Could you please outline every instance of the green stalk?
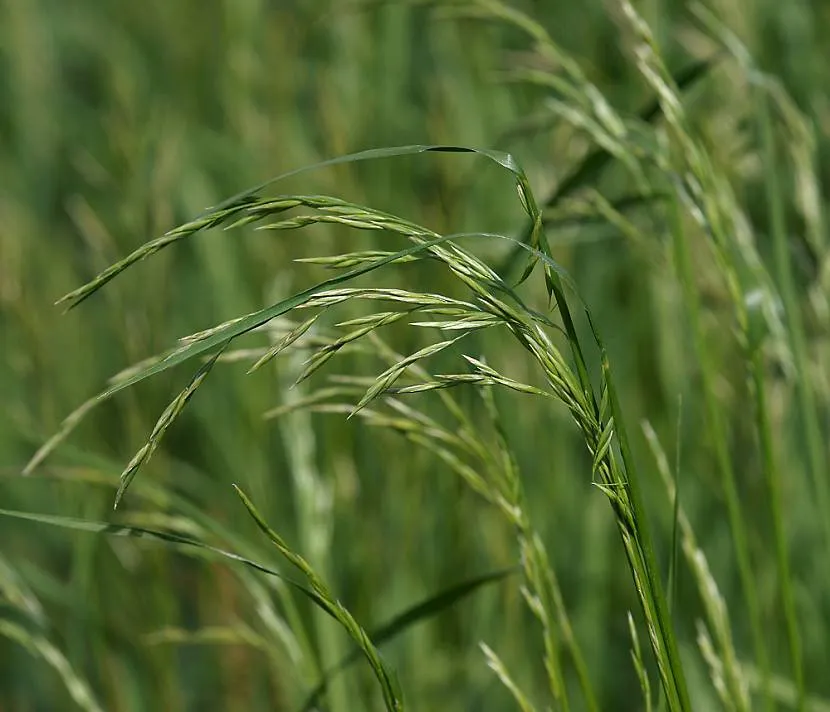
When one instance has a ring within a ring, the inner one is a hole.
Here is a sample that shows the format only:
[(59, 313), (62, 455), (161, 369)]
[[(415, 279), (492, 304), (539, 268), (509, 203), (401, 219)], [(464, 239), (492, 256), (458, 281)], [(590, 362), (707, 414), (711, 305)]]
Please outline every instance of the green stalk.
[[(671, 701), (670, 709), (688, 711), (692, 709), (676, 640), (668, 611), (668, 607), (654, 553), (652, 539), (633, 461), (623, 423), (623, 418), (611, 377), (609, 362), (598, 333), (586, 310), (595, 337), (602, 351), (602, 366), (604, 379), (607, 387), (626, 472), (625, 482), (631, 498), (633, 527), (630, 531), (635, 547), (627, 548), (629, 561), (636, 584), (645, 583), (642, 599), (647, 617), (652, 613), (658, 626), (657, 656), (664, 654), (668, 663), (672, 684), (665, 680), (665, 690)], [(598, 416), (597, 401), (589, 380), (583, 350), (578, 338), (565, 296), (561, 278), (555, 271), (546, 268), (546, 280), (559, 308), (572, 353), (577, 363), (577, 367), (584, 396)], [(546, 241), (542, 239), (541, 244), (544, 256), (551, 257)], [(628, 524), (618, 518), (618, 522), (623, 529)], [(621, 531), (625, 543), (626, 531)]]
[(788, 327), (787, 331), (796, 369), (796, 391), (810, 475), (815, 493), (819, 519), (822, 523), (827, 549), (824, 555), (830, 559), (830, 486), (827, 475), (827, 464), (824, 452), (824, 445), (815, 397), (808, 380), (810, 371), (803, 323), (793, 275), (781, 196), (781, 189), (777, 173), (778, 166), (768, 97), (759, 90), (757, 103), (765, 171), (765, 180), (778, 289), (782, 299)]
[[(591, 323), (594, 335), (602, 351), (602, 369), (612, 407), (626, 474), (625, 482), (630, 495), (633, 519), (633, 537), (640, 555), (629, 551), (629, 561), (633, 567), (642, 566), (640, 580), (648, 586), (643, 595), (643, 605), (652, 605), (659, 630), (658, 645), (666, 655), (673, 684), (666, 684), (666, 693), (672, 702), (670, 708), (688, 712), (692, 709), (681, 661), (655, 556), (645, 508), (640, 491), (636, 470), (625, 432), (622, 415), (613, 384), (606, 352), (600, 341), (598, 332)], [(546, 264), (545, 269), (546, 283), (558, 306), (572, 354), (575, 360), (583, 395), (595, 414), (599, 416), (599, 407), (591, 385), (584, 355), (564, 293), (561, 277)], [(550, 249), (542, 230), (541, 219), (535, 199), (529, 186), (520, 184), (527, 210), (534, 220), (534, 232), (538, 232), (541, 251), (547, 257), (551, 257)]]
[(527, 514), (524, 486), (515, 458), (508, 444), (508, 437), (501, 420), (491, 390), (482, 389), (481, 394), (497, 433), (497, 442), (504, 462), (503, 473), (505, 489), (512, 493), (511, 504), (522, 514), (516, 524), (525, 575), (529, 587), (539, 598), (544, 616), (545, 667), (548, 673), (551, 692), (564, 712), (571, 709), (558, 652), (558, 643), (553, 624), (554, 612), (561, 631), (562, 640), (571, 657), (583, 695), (587, 712), (598, 712), (599, 707), (591, 685), (587, 667), (579, 644), (573, 632), (553, 565), (538, 534), (534, 529)]
[[(328, 579), (332, 578), (331, 555), (332, 534), (330, 522), (331, 516), (330, 485), (322, 479), (315, 465), (314, 454), (317, 448), (310, 413), (305, 410), (299, 410), (280, 420), (285, 443), (293, 486), (294, 503), (297, 519), (297, 531), (301, 550), (305, 552), (320, 576)], [(315, 610), (313, 624), (319, 644), (319, 669), (321, 673), (335, 666), (346, 653), (341, 631), (335, 622), (323, 610)], [(329, 684), (328, 702), (333, 712), (346, 712), (353, 697), (346, 676), (336, 676)], [(304, 390), (303, 383), (294, 389), (283, 373), (285, 401), (290, 403), (300, 399)], [(292, 371), (296, 372), (301, 364), (295, 356)]]
[(553, 623), (550, 607), (551, 593), (545, 584), (545, 573), (551, 565), (535, 543), (528, 524), (526, 522), (520, 535), (520, 544), (522, 551), (522, 557), (527, 563), (525, 569), (531, 584), (540, 598), (544, 617), (544, 636), (545, 656), (544, 661), (553, 700), (554, 709), (564, 712), (570, 712), (571, 708), (558, 651), (560, 646)]
[(592, 688), (586, 662), (571, 625), (552, 564), (548, 561), (546, 572), (548, 580), (548, 587), (552, 593), (553, 600), (558, 616), (559, 624), (562, 631), (562, 636), (569, 650), (580, 687), (582, 691), (586, 710), (590, 712), (599, 712), (599, 706)]
[(630, 500), (634, 531), (635, 541), (640, 550), (648, 592), (656, 614), (661, 641), (664, 646), (673, 680), (676, 703), (669, 708), (690, 712), (692, 707), (672, 623), (668, 610), (668, 606), (654, 552), (653, 542), (636, 469), (626, 433), (622, 414), (612, 377), (607, 354), (603, 346), (602, 351), (602, 365), (605, 381), (617, 431), (617, 435), (625, 469), (625, 480)]
[(797, 695), (797, 712), (804, 712), (806, 701), (801, 644), (796, 613), (785, 530), (784, 529), (780, 475), (772, 443), (772, 435), (766, 400), (766, 388), (764, 376), (762, 354), (760, 350), (755, 350), (751, 363), (751, 374), (756, 400), (756, 420), (761, 443), (764, 468), (769, 494), (775, 544), (776, 562), (781, 591), (792, 669)]
[(674, 257), (683, 294), (683, 301), (692, 330), (695, 353), (699, 364), (706, 417), (706, 428), (713, 447), (725, 499), (736, 561), (752, 637), (754, 653), (759, 669), (765, 711), (774, 712), (775, 705), (771, 690), (771, 673), (769, 657), (764, 640), (760, 611), (747, 541), (745, 520), (742, 514), (736, 479), (729, 454), (727, 440), (720, 409), (715, 396), (714, 384), (716, 376), (715, 369), (706, 346), (700, 312), (699, 294), (695, 286), (688, 243), (683, 225), (677, 198), (672, 201), (671, 219), (673, 238)]

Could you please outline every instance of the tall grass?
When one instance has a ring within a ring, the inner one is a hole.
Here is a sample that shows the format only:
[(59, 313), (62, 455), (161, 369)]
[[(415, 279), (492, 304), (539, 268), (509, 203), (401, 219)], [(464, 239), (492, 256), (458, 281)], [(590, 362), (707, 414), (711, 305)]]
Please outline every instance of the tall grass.
[[(175, 709), (799, 709), (826, 709), (828, 492), (827, 247), (821, 190), (825, 114), (820, 43), (805, 39), (825, 18), (805, 5), (740, 4), (538, 4), (480, 0), (352, 5), (245, 1), (209, 8), (151, 3), (142, 8), (5, 3), (2, 30), (4, 93), (0, 170), (8, 187), (0, 201), (0, 328), (3, 334), (2, 535), (0, 622), (3, 708)], [(62, 317), (46, 303), (61, 291)]]

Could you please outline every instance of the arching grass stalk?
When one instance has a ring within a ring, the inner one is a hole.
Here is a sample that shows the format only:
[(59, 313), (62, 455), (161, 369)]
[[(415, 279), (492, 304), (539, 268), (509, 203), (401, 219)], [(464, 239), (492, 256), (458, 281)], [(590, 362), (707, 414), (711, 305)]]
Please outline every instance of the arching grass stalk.
[[(551, 257), (547, 241), (541, 233), (541, 215), (528, 186), (519, 190), (535, 225), (531, 245), (540, 244), (541, 251), (531, 248), (527, 250), (543, 260), (548, 293), (555, 299), (576, 365), (580, 388), (580, 398), (574, 398), (581, 411), (571, 408), (594, 459), (594, 473), (600, 475), (599, 485), (612, 501), (633, 576), (641, 598), (664, 688), (671, 710), (690, 710), (691, 706), (681, 661), (656, 560), (647, 516), (640, 489), (637, 472), (625, 431), (623, 417), (613, 381), (609, 359), (587, 307), (585, 311), (601, 354), (602, 376), (602, 398), (596, 398), (589, 376), (584, 354), (565, 295), (560, 271)], [(617, 443), (623, 462), (617, 459), (611, 446), (613, 439)]]
[(781, 476), (773, 443), (774, 438), (768, 410), (766, 390), (766, 370), (761, 351), (756, 350), (750, 363), (751, 378), (755, 399), (755, 416), (762, 454), (764, 473), (769, 496), (774, 540), (777, 571), (780, 578), (781, 593), (792, 672), (797, 692), (797, 711), (802, 712), (806, 709), (806, 692), (804, 679), (802, 647), (792, 582), (792, 578), (786, 532), (784, 522)]
[[(414, 146), (369, 151), (326, 162), (322, 165), (435, 151), (479, 153), (514, 174), (521, 203), (534, 227), (530, 245), (522, 245), (529, 255), (525, 279), (541, 261), (548, 297), (553, 299), (562, 320), (574, 364), (573, 369), (558, 351), (546, 330), (557, 327), (549, 318), (527, 307), (517, 293), (484, 263), (456, 243), (464, 236), (442, 236), (397, 216), (326, 196), (298, 196), (260, 197), (265, 184), (229, 200), (200, 218), (149, 243), (64, 299), (73, 307), (140, 259), (208, 227), (223, 225), (229, 227), (259, 223), (298, 207), (315, 211), (260, 225), (260, 229), (288, 231), (325, 221), (357, 229), (397, 233), (415, 243), (409, 248), (377, 255), (346, 255), (343, 261), (357, 266), (268, 307), (184, 339), (181, 345), (124, 374), (91, 403), (100, 402), (128, 387), (194, 357), (202, 357), (281, 316), (299, 308), (329, 309), (344, 303), (365, 299), (390, 301), (411, 309), (453, 317), (454, 336), (427, 346), (393, 364), (373, 381), (350, 414), (354, 415), (385, 394), (396, 392), (396, 383), (417, 363), (458, 344), (473, 331), (498, 325), (506, 328), (539, 365), (552, 395), (567, 406), (593, 458), (593, 478), (611, 502), (644, 615), (669, 710), (685, 712), (691, 709), (683, 670), (654, 553), (652, 537), (613, 382), (609, 360), (596, 329), (593, 333), (601, 353), (602, 383), (598, 398), (590, 379), (585, 350), (578, 337), (564, 289), (568, 276), (551, 258), (539, 211), (525, 174), (508, 154), (445, 146)], [(462, 301), (434, 294), (408, 293), (398, 289), (347, 288), (342, 285), (401, 260), (428, 257), (441, 263), (471, 292), (472, 300)], [(526, 393), (534, 391), (467, 355), (468, 373), (440, 377), (409, 392), (440, 389), (468, 382), (488, 386), (500, 384)], [(376, 315), (333, 348), (324, 348), (314, 357), (302, 377), (308, 377), (345, 346), (390, 321), (388, 315)], [(154, 437), (141, 452), (151, 452), (192, 389), (188, 387), (161, 418)], [(536, 540), (528, 540), (525, 556), (542, 581), (547, 561)], [(77, 416), (34, 459), (40, 461), (79, 422)], [(301, 338), (309, 321), (305, 321), (277, 344), (286, 349)], [(558, 675), (551, 667), (551, 690), (565, 709), (567, 704)], [(148, 457), (142, 456), (126, 469), (119, 496)], [(379, 674), (388, 706), (394, 707), (388, 676)], [(541, 587), (550, 601), (551, 581)], [(273, 532), (266, 530), (271, 540), (280, 545)], [(204, 368), (193, 381), (200, 384)], [(352, 621), (340, 621), (351, 631)], [(272, 346), (268, 359), (278, 353)], [(554, 651), (548, 650), (549, 665)]]
[[(428, 376), (417, 363), (429, 350), (420, 350), (418, 359), (391, 354), (386, 374), (398, 372), (396, 364), (409, 364), (408, 374), (418, 376), (418, 382), (392, 386), (386, 375), (366, 381), (349, 379), (348, 383), (360, 384), (365, 393), (361, 398), (359, 388), (353, 395), (360, 400), (357, 406), (320, 403), (350, 394), (347, 389), (324, 389), (310, 397), (308, 405), (327, 411), (360, 413), (374, 424), (396, 428), (421, 444), (438, 440), (442, 447), (433, 451), (440, 453), (455, 437), (410, 411), (407, 421), (400, 419), (402, 405), (396, 405), (397, 417), (387, 420), (368, 407), (380, 399), (389, 403), (393, 393), (397, 396), (435, 390), (446, 400), (445, 389), (467, 384), (501, 385), (530, 395), (555, 396), (567, 405), (582, 431), (594, 460), (599, 486), (611, 497), (623, 525), (621, 530), (639, 591), (650, 592), (648, 565), (628, 496), (624, 471), (613, 457), (612, 441), (615, 436), (610, 398), (604, 397), (598, 406), (587, 374), (582, 384), (541, 328), (549, 325), (546, 318), (526, 308), (517, 295), (505, 285), (469, 282), (477, 297), (474, 302), (440, 301), (435, 296), (392, 290), (345, 290), (317, 295), (306, 307), (329, 305), (334, 301), (360, 298), (383, 299), (430, 312), (439, 309), (441, 314), (453, 317), (452, 321), (416, 323), (454, 331), (506, 326), (539, 362), (553, 390), (552, 394), (514, 381), (476, 359), (466, 357), (474, 373)], [(509, 457), (503, 454), (508, 464), (496, 491), (472, 469), (464, 466), (454, 456), (443, 456), (476, 491), (502, 507), (517, 529), (529, 580), (538, 594), (533, 605), (546, 631), (548, 667), (552, 694), (563, 705), (561, 674), (556, 671), (549, 604), (542, 603), (554, 595), (553, 612), (561, 610), (554, 579), (544, 584), (545, 570), (552, 573), (543, 548), (527, 522), (520, 493), (520, 482)], [(652, 598), (642, 600), (651, 629), (650, 640), (659, 645), (661, 676), (671, 686), (674, 674), (666, 643), (661, 638), (660, 627), (669, 623), (666, 611), (662, 615)], [(549, 282), (564, 300), (562, 279), (567, 277), (549, 256), (527, 247), (546, 268)], [(407, 312), (381, 312), (373, 317), (360, 318), (360, 323), (371, 324), (372, 331), (390, 321), (392, 314), (403, 315)], [(591, 690), (577, 648), (571, 648), (583, 689)], [(367, 327), (329, 343), (341, 345), (368, 334)], [(311, 366), (320, 362), (317, 354), (331, 354), (330, 344), (324, 344), (307, 360)], [(559, 624), (567, 641), (573, 636), (565, 617)], [(354, 255), (340, 255), (331, 262), (350, 263)], [(680, 709), (679, 695), (674, 696), (671, 709)], [(469, 441), (457, 446), (462, 451), (469, 447)], [(472, 429), (463, 427), (461, 433), (468, 436)], [(482, 272), (483, 264), (468, 271)], [(568, 312), (572, 334), (576, 330)], [(287, 411), (283, 408), (274, 411), (273, 416)], [(465, 260), (475, 260), (470, 254), (464, 254)], [(289, 334), (297, 327), (286, 325)], [(415, 433), (429, 433), (427, 439)], [(598, 407), (601, 419), (594, 414)]]

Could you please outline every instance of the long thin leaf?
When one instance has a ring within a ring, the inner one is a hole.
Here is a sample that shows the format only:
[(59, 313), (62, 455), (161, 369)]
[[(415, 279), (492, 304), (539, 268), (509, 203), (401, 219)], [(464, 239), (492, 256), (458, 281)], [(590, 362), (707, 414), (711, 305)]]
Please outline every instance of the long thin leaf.
[(102, 708), (95, 698), (88, 684), (78, 673), (60, 650), (53, 643), (43, 636), (32, 632), (8, 620), (0, 620), (0, 636), (13, 640), (28, 650), (34, 655), (41, 658), (51, 666), (58, 674), (76, 705), (87, 712), (102, 712)]
[[(520, 570), (519, 565), (484, 574), (454, 585), (406, 609), (381, 626), (369, 632), (370, 638), (379, 646), (415, 625), (425, 621), (470, 595), (484, 586), (501, 581)], [(310, 694), (301, 708), (301, 712), (310, 712), (325, 693), (332, 678), (358, 660), (363, 653), (359, 649), (355, 648), (335, 665), (325, 671), (323, 677)]]
[(362, 161), (405, 156), (431, 152), (467, 153), (485, 156), (511, 172), (520, 183), (526, 182), (526, 176), (511, 154), (491, 150), (449, 145), (411, 145), (407, 146), (379, 148), (341, 156), (284, 173), (246, 190), (203, 212), (200, 216), (186, 224), (170, 231), (163, 237), (144, 244), (118, 263), (112, 265), (86, 284), (59, 299), (58, 304), (67, 304), (67, 310), (76, 307), (127, 268), (170, 244), (183, 231), (193, 234), (220, 224), (246, 206), (251, 204), (258, 193), (276, 183), (291, 177), (332, 166)]
[(364, 630), (340, 601), (335, 598), (324, 583), (304, 558), (291, 549), (277, 532), (270, 527), (248, 497), (238, 486), (234, 484), (234, 489), (258, 527), (289, 562), (304, 574), (309, 581), (312, 590), (316, 597), (315, 602), (338, 621), (358, 646), (370, 665), (380, 685), (387, 712), (401, 712), (404, 708), (400, 687), (396, 677), (384, 662), (375, 645)]
[(300, 592), (328, 612), (327, 606), (315, 592), (272, 568), (240, 555), (200, 541), (172, 533), (147, 528), (114, 523), (79, 519), (55, 515), (0, 509), (0, 516), (24, 520), (61, 528), (111, 536), (146, 539), (179, 549), (193, 548), (237, 562), (258, 571), (280, 579)]

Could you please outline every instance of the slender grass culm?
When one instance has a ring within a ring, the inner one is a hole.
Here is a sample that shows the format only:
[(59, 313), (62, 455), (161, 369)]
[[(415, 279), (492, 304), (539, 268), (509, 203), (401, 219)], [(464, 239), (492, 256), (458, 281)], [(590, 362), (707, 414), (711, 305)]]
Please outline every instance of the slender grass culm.
[[(681, 17), (694, 57), (675, 71), (650, 20), (665, 3), (605, 2), (595, 28), (613, 43), (619, 76), (610, 80), (540, 19), (505, 0), (416, 0), (400, 3), (359, 3), (394, 39), (377, 38), (378, 54), (407, 74), (427, 43), (401, 50), (404, 25), (438, 27), (429, 47), (441, 60), (482, 50), (471, 37), (499, 37), (508, 48), (492, 78), (516, 108), (485, 149), (446, 142), (347, 151), (382, 132), (351, 133), (326, 114), (325, 105), (352, 106), (358, 88), (367, 106), (392, 105), (403, 125), (406, 110), (395, 81), (354, 76), (373, 34), (350, 15), (338, 31), (291, 9), (352, 58), (320, 81), (321, 125), (297, 132), (332, 134), (323, 159), (240, 192), (114, 260), (91, 209), (68, 200), (73, 217), (97, 236), (96, 267), (57, 303), (67, 310), (95, 309), (100, 290), (125, 310), (126, 367), (44, 438), (28, 420), (27, 443), (36, 442), (18, 487), (85, 488), (60, 514), (4, 503), (0, 523), (74, 537), (68, 575), (0, 555), (0, 636), (41, 660), (74, 705), (87, 711), (201, 707), (314, 711), (515, 708), (524, 712), (828, 710), (821, 674), (830, 568), (812, 564), (814, 537), (830, 552), (827, 353), (829, 267), (814, 125), (780, 82), (759, 69), (744, 42), (713, 9), (693, 2)], [(178, 288), (203, 283), (175, 260), (193, 257), (214, 274), (223, 311), (193, 334), (192, 313), (156, 298), (179, 341), (147, 358), (137, 324), (154, 319), (118, 301), (116, 288), (145, 260)], [(227, 6), (221, 19), (235, 69), (218, 84), (230, 118), (248, 132), (263, 124), (242, 31), (246, 17)], [(137, 409), (106, 433), (141, 434), (143, 445), (123, 460), (69, 442), (147, 388), (153, 416)], [(469, 195), (493, 176), (504, 182), (469, 210), (499, 226), (454, 224)], [(472, 98), (456, 76), (428, 88), (457, 110)], [(442, 166), (428, 206), (413, 187), (423, 164)], [(268, 285), (243, 309), (244, 264)], [(313, 173), (328, 186), (305, 191), (284, 185)], [(692, 108), (696, 101), (723, 102), (712, 111), (715, 131)], [(382, 192), (360, 189), (375, 168), (385, 175)], [(424, 125), (443, 127), (452, 110), (418, 117)], [(304, 105), (313, 90), (298, 79), (291, 100)], [(72, 160), (103, 182), (94, 160), (82, 154)], [(178, 383), (161, 404), (150, 385)], [(439, 553), (418, 549), (433, 527)], [(667, 433), (676, 434), (676, 463), (670, 466)], [(148, 610), (144, 628), (121, 620)], [(93, 578), (97, 587), (87, 601), (77, 593)], [(631, 84), (631, 98), (613, 92), (617, 81)], [(258, 257), (233, 265), (236, 249)], [(172, 208), (153, 216), (175, 225)], [(683, 402), (682, 420), (669, 404)]]

